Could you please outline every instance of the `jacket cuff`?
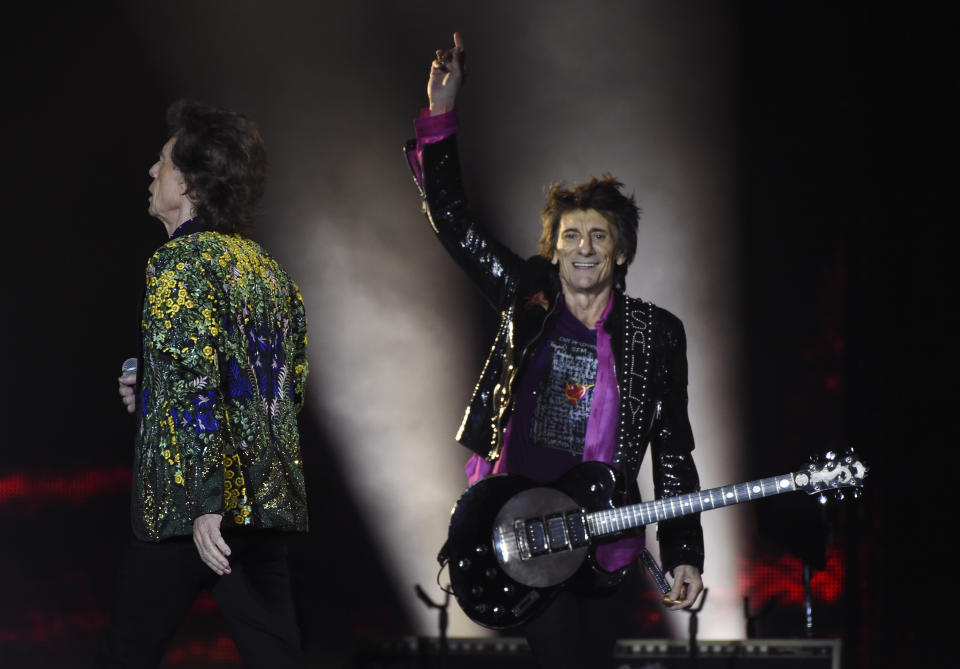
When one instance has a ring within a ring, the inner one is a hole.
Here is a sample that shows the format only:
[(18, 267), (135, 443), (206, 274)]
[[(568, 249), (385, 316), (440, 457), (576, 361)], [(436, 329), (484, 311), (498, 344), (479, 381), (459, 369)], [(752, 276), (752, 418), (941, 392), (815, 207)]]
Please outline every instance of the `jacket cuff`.
[(664, 571), (672, 572), (675, 567), (685, 564), (696, 567), (702, 575), (704, 564), (704, 548), (702, 531), (698, 518), (695, 526), (679, 527), (659, 526), (657, 534), (659, 540)]
[(210, 514), (223, 514), (225, 510), (224, 504), (223, 485), (222, 476), (220, 482), (208, 481), (197, 490), (195, 495), (191, 494), (191, 500), (188, 505), (191, 522), (201, 515)]
[(458, 118), (455, 110), (431, 117), (428, 109), (421, 109), (419, 118), (414, 121), (415, 134), (418, 141), (418, 149), (422, 149), (423, 145), (436, 142), (458, 132), (459, 128)]

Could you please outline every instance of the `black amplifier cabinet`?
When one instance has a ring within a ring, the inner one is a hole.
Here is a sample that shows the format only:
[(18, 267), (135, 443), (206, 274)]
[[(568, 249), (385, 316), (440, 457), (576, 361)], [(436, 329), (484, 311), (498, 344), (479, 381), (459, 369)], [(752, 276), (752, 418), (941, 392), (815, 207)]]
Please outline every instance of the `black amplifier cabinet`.
[[(608, 666), (596, 669), (743, 669), (840, 669), (840, 639), (808, 640), (786, 640), (782, 639), (719, 641), (702, 640), (698, 642), (696, 655), (692, 657), (687, 643), (680, 640), (622, 639), (616, 645), (614, 658)], [(366, 640), (359, 643), (355, 669), (535, 669), (528, 646), (523, 638), (456, 638), (448, 640), (446, 656), (442, 657), (438, 639), (433, 637), (403, 637), (391, 639)]]
[(692, 667), (703, 669), (840, 669), (841, 649), (841, 639), (764, 639), (721, 641), (698, 640), (695, 657), (691, 657), (689, 643), (675, 640), (621, 639), (616, 645), (614, 665), (615, 669), (685, 669)]
[(393, 639), (363, 640), (358, 645), (356, 669), (482, 669), (500, 667), (507, 669), (537, 669), (531, 657), (529, 647), (523, 638), (448, 638), (446, 656), (442, 658), (438, 639), (434, 637), (402, 637)]

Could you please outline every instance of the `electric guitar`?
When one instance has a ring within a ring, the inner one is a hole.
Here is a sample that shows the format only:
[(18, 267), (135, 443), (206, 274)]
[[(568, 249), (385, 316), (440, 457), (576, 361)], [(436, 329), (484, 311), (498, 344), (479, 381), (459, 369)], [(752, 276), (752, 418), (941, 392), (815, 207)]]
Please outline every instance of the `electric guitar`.
[(600, 588), (615, 586), (628, 569), (608, 573), (597, 564), (594, 554), (595, 545), (616, 539), (619, 534), (653, 523), (780, 494), (797, 491), (821, 495), (821, 501), (826, 501), (826, 493), (852, 487), (857, 497), (868, 469), (852, 450), (840, 456), (831, 451), (797, 472), (620, 507), (612, 503), (618, 487), (618, 472), (602, 462), (581, 463), (549, 486), (518, 476), (499, 474), (481, 479), (462, 494), (453, 511), (447, 541), (438, 558), (449, 565), (451, 588), (460, 606), (472, 620), (490, 629), (504, 629), (519, 625), (535, 616), (561, 587)]

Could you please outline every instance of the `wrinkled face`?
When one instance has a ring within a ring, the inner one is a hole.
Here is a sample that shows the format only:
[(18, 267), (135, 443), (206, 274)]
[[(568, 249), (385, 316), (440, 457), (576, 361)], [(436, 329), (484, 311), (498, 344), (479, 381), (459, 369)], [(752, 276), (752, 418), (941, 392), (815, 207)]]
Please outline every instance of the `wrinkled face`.
[(172, 137), (164, 144), (157, 162), (149, 169), (149, 174), (153, 179), (149, 187), (150, 197), (148, 210), (149, 214), (161, 220), (167, 227), (178, 224), (184, 208), (190, 206), (184, 194), (186, 188), (183, 176), (179, 169), (175, 166), (171, 156), (176, 137)]
[(565, 294), (589, 293), (598, 294), (610, 290), (613, 284), (614, 266), (625, 264), (625, 255), (616, 252), (616, 232), (614, 227), (598, 210), (573, 210), (563, 214), (560, 220), (555, 251), (552, 262), (558, 265), (561, 283)]

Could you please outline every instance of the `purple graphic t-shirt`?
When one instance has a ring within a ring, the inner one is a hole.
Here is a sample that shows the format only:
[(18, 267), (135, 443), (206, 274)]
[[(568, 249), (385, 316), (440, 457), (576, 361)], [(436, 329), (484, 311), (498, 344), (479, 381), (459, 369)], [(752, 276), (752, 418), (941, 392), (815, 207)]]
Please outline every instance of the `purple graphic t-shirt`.
[[(519, 474), (540, 482), (551, 482), (583, 460), (611, 463), (614, 454), (619, 400), (609, 334), (601, 329), (613, 306), (612, 297), (594, 331), (588, 329), (564, 308), (562, 300), (557, 306), (557, 311), (545, 325), (543, 334), (522, 372), (516, 389), (514, 411), (505, 431), (505, 442), (501, 458), (492, 464), (475, 453), (464, 469), (471, 484), (491, 473)], [(644, 536), (625, 536), (612, 543), (596, 546), (596, 556), (598, 565), (611, 572), (634, 561), (644, 548)], [(563, 388), (562, 396), (569, 401), (568, 416), (572, 421), (566, 430), (558, 426), (560, 416), (553, 411), (558, 405), (540, 404), (542, 398), (559, 387)], [(549, 371), (554, 353), (560, 353), (555, 361), (577, 377), (564, 378), (562, 374), (550, 381)], [(592, 349), (589, 367), (582, 359), (583, 346)], [(590, 421), (578, 428), (576, 417), (591, 415)], [(593, 381), (580, 376), (585, 369), (593, 369)]]
[(584, 447), (597, 373), (596, 331), (588, 328), (561, 305), (547, 324), (545, 333), (539, 341), (519, 381), (506, 454), (507, 460), (505, 470), (543, 482), (552, 481), (581, 461)]

